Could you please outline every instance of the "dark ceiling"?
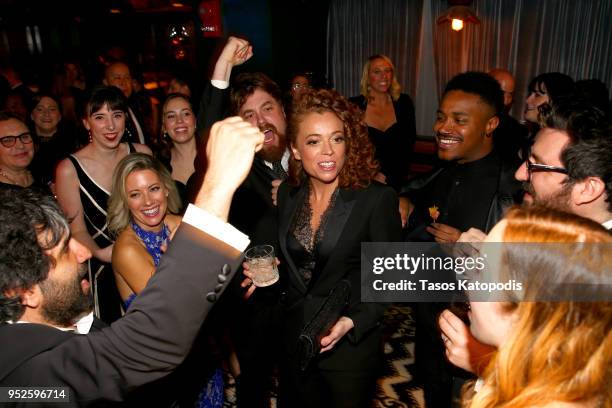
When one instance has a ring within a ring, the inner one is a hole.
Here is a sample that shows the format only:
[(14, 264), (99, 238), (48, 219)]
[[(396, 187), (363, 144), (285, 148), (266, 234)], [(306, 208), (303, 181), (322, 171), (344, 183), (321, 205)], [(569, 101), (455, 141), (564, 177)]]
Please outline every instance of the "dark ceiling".
[[(95, 65), (101, 55), (114, 47), (120, 47), (127, 51), (127, 59), (145, 71), (153, 69), (158, 70), (188, 71), (200, 77), (205, 77), (212, 57), (221, 47), (227, 35), (236, 35), (249, 39), (256, 51), (248, 66), (249, 70), (260, 70), (279, 77), (298, 69), (325, 72), (327, 10), (330, 0), (219, 0), (222, 6), (222, 29), (219, 37), (201, 34), (202, 20), (198, 12), (201, 2), (214, 0), (0, 0), (0, 58), (16, 61), (29, 69), (37, 69), (42, 64), (53, 64), (65, 58), (78, 58), (86, 64)], [(179, 61), (170, 34), (170, 27), (183, 25), (190, 33), (182, 47), (188, 56)], [(110, 11), (119, 10), (119, 14)]]
[(197, 5), (195, 1), (189, 0), (60, 0), (56, 1), (42, 0), (0, 0), (0, 21), (9, 24), (14, 21), (22, 22), (26, 19), (54, 18), (67, 19), (78, 17), (90, 17), (98, 15), (106, 15), (114, 13), (132, 14), (149, 13), (179, 13), (192, 12)]

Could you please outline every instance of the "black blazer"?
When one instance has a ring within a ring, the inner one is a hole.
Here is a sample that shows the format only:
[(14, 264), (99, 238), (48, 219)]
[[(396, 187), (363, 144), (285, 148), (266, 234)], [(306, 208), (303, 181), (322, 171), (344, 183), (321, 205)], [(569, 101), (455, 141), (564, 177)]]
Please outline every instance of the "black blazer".
[(0, 386), (61, 386), (70, 388), (71, 398), (69, 406), (89, 405), (101, 400), (122, 401), (130, 390), (168, 374), (185, 358), (205, 318), (231, 278), (242, 257), (240, 252), (187, 224), (181, 224), (169, 248), (147, 286), (134, 301), (125, 316), (106, 328), (84, 335), (72, 335), (48, 326), (36, 324), (0, 325)]
[(226, 110), (228, 104), (229, 88), (225, 89), (220, 89), (213, 86), (210, 81), (206, 81), (201, 97), (197, 117), (197, 127), (198, 131), (196, 144), (198, 149), (194, 162), (195, 172), (190, 177), (187, 183), (186, 189), (187, 191), (186, 195), (189, 202), (194, 202), (197, 195), (202, 184), (207, 166), (206, 151), (206, 146), (210, 129), (215, 122), (222, 120), (226, 117)]
[(244, 182), (237, 190), (233, 198), (229, 215), (230, 222), (250, 237), (252, 245), (265, 244), (272, 244), (278, 251), (277, 240), (277, 210), (272, 201), (271, 191), (272, 187), (271, 182), (277, 178), (269, 167), (259, 157), (255, 157), (252, 167)]
[(291, 188), (285, 183), (281, 184), (278, 194), (279, 220), (279, 241), (287, 275), (284, 280), (286, 289), (284, 325), (284, 343), (289, 355), (294, 354), (299, 333), (338, 282), (345, 278), (350, 281), (352, 290), (349, 307), (345, 315), (353, 320), (355, 327), (330, 351), (319, 356), (319, 367), (328, 369), (359, 370), (374, 368), (379, 362), (379, 349), (381, 337), (381, 322), (386, 305), (374, 303), (360, 303), (361, 268), (361, 242), (388, 242), (401, 240), (401, 223), (398, 207), (398, 200), (394, 189), (373, 181), (370, 186), (364, 189), (341, 189), (328, 221), (324, 237), (321, 245), (332, 247), (332, 251), (316, 281), (307, 289), (287, 250), (286, 239), (293, 215), (305, 198), (306, 187)]

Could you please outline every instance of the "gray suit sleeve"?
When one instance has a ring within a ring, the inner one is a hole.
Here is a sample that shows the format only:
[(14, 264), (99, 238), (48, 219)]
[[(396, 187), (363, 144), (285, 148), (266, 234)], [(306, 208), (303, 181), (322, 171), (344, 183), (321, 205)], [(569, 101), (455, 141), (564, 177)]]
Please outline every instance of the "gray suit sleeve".
[(131, 305), (128, 313), (109, 327), (89, 335), (77, 336), (30, 360), (32, 367), (46, 367), (32, 372), (32, 383), (51, 386), (69, 386), (80, 404), (86, 404), (99, 399), (119, 401), (133, 388), (157, 379), (171, 372), (186, 356), (199, 329), (212, 307), (231, 279), (242, 257), (241, 252), (187, 224), (182, 223), (168, 250), (164, 255), (156, 272), (146, 287)]

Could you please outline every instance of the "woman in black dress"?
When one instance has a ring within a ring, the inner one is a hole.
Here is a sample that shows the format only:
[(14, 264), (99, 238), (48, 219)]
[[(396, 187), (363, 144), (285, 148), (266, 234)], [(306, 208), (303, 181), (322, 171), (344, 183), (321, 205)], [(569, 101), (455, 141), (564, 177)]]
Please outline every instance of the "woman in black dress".
[(168, 168), (177, 187), (184, 209), (187, 204), (187, 182), (189, 178), (195, 171), (194, 162), (197, 152), (196, 129), (196, 119), (188, 96), (178, 93), (173, 93), (168, 95), (162, 109), (162, 134), (157, 155), (158, 159)]
[(351, 98), (350, 101), (358, 105), (364, 112), (364, 120), (367, 125), (370, 139), (375, 149), (375, 157), (380, 162), (382, 178), (389, 185), (399, 191), (409, 174), (409, 166), (413, 152), (413, 148), (416, 138), (415, 108), (409, 95), (401, 93), (401, 87), (396, 78), (394, 65), (389, 58), (383, 55), (375, 55), (370, 57), (364, 66), (360, 83), (360, 89), (361, 95)]
[(57, 199), (65, 214), (71, 221), (71, 232), (74, 238), (89, 248), (93, 255), (90, 264), (89, 277), (95, 301), (94, 313), (108, 324), (121, 316), (121, 304), (110, 263), (113, 249), (113, 241), (108, 231), (107, 216), (107, 202), (111, 191), (113, 170), (122, 158), (135, 151), (151, 154), (151, 150), (147, 146), (139, 144), (121, 143), (121, 139), (125, 130), (125, 122), (128, 112), (127, 100), (117, 87), (102, 87), (94, 90), (87, 104), (83, 122), (90, 135), (90, 143), (58, 164), (56, 172), (56, 189)]

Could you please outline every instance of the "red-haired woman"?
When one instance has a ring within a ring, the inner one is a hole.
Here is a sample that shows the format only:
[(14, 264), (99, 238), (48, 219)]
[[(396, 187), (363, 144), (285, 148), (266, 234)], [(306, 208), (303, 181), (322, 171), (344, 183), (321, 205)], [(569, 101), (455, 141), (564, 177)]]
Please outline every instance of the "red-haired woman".
[[(375, 391), (377, 367), (381, 360), (381, 323), (385, 305), (360, 302), (360, 260), (361, 242), (379, 242), (400, 241), (401, 224), (395, 190), (373, 180), (378, 170), (361, 112), (335, 91), (323, 90), (309, 90), (294, 103), (287, 133), (291, 151), (289, 180), (278, 189), (279, 239), (286, 276), (282, 278), (286, 286), (283, 332), (284, 356), (281, 370), (280, 397), (286, 406), (297, 407), (330, 406), (337, 407), (368, 407)], [(343, 279), (351, 283), (350, 303), (328, 333), (320, 341), (320, 352), (305, 371), (301, 371), (297, 346), (301, 331), (330, 293)]]

